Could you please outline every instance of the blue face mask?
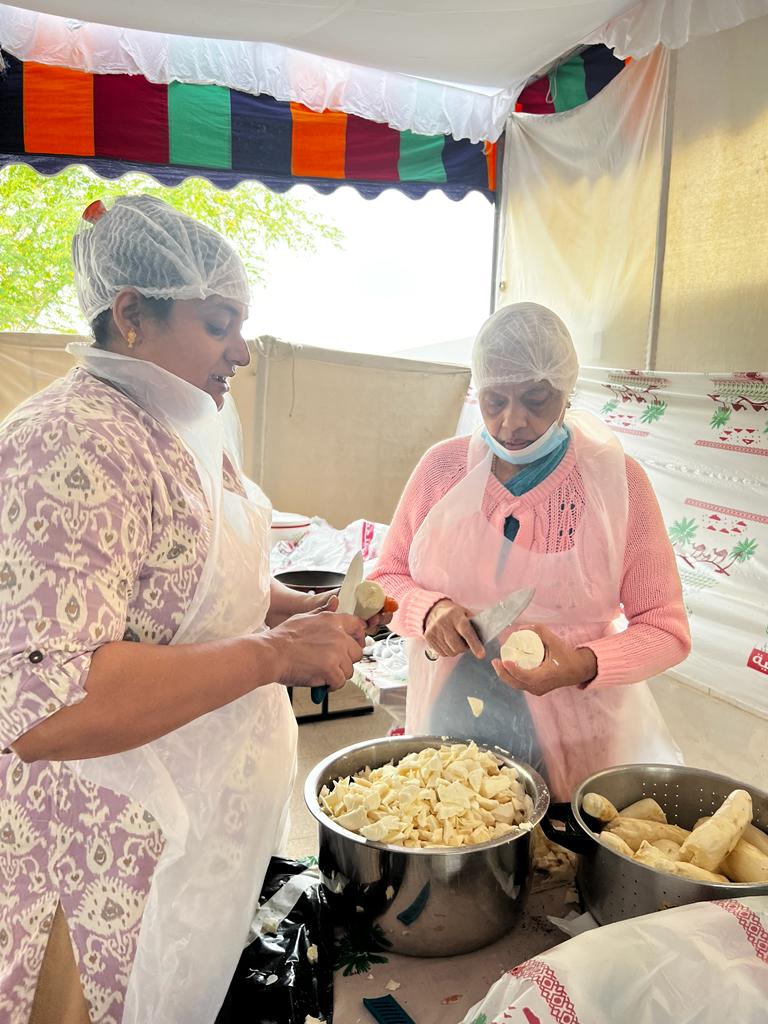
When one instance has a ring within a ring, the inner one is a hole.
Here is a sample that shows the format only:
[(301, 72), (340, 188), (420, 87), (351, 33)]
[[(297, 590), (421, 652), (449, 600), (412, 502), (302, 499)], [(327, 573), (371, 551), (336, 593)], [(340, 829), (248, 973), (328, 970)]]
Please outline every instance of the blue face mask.
[(507, 463), (515, 465), (527, 465), (548, 455), (565, 442), (569, 435), (564, 425), (555, 421), (540, 437), (526, 447), (515, 451), (507, 449), (489, 434), (488, 430), (484, 428), (481, 435), (488, 448), (499, 458)]

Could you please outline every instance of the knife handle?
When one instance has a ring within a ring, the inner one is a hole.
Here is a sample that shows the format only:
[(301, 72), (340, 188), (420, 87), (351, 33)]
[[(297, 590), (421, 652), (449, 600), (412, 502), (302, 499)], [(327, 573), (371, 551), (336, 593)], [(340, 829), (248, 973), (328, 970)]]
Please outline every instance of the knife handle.
[(311, 688), (311, 699), (314, 704), (319, 705), (323, 703), (329, 691), (329, 687), (325, 685), (321, 686), (316, 686)]

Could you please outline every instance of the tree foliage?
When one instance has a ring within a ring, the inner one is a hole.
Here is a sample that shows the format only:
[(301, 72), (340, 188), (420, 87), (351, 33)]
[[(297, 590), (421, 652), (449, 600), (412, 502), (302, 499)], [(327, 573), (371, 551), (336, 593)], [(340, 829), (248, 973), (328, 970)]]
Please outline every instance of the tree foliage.
[(71, 239), (86, 206), (96, 199), (109, 200), (124, 194), (148, 194), (158, 196), (177, 208), (220, 230), (240, 252), (253, 284), (266, 280), (269, 249), (284, 245), (296, 250), (315, 251), (323, 242), (339, 245), (342, 237), (338, 229), (307, 210), (300, 200), (274, 193), (256, 182), (245, 182), (228, 192), (219, 190), (205, 179), (191, 177), (175, 188), (165, 187), (147, 175), (132, 172), (115, 181), (102, 180), (82, 166), (73, 166), (48, 179), (23, 164), (0, 170), (0, 331), (43, 331), (75, 333), (83, 327), (76, 301), (70, 255)]

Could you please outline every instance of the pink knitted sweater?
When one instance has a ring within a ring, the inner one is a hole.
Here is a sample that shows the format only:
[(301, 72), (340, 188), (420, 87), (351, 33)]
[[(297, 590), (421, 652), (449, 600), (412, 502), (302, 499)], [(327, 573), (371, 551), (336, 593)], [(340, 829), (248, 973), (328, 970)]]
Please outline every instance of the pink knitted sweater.
[[(690, 650), (690, 637), (675, 558), (651, 484), (639, 464), (627, 456), (626, 465), (630, 509), (620, 598), (629, 627), (624, 631), (588, 643), (598, 660), (598, 673), (589, 688), (639, 682), (683, 662)], [(391, 626), (402, 637), (422, 636), (426, 615), (437, 601), (452, 595), (422, 589), (409, 575), (408, 557), (411, 541), (430, 509), (466, 474), (469, 439), (464, 437), (441, 442), (426, 453), (412, 474), (399, 503), (372, 576), (401, 604)], [(577, 529), (584, 499), (572, 444), (560, 464), (543, 482), (521, 497), (512, 496), (495, 477), (491, 477), (484, 496), (483, 513), (502, 532), (505, 519), (512, 514), (522, 523), (514, 544), (527, 543), (533, 550), (556, 551), (568, 544), (569, 529)]]

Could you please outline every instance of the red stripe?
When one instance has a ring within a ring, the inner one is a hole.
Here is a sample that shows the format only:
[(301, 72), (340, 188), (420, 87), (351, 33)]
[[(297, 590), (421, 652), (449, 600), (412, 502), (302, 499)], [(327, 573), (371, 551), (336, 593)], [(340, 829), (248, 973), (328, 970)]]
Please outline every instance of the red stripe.
[(355, 180), (399, 181), (398, 164), (400, 149), (400, 134), (387, 125), (369, 121), (353, 115), (348, 115), (346, 129), (345, 178)]
[(167, 85), (150, 82), (138, 75), (99, 75), (94, 78), (94, 116), (95, 152), (97, 157), (161, 164), (169, 163), (169, 147)]

